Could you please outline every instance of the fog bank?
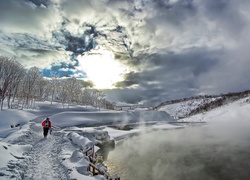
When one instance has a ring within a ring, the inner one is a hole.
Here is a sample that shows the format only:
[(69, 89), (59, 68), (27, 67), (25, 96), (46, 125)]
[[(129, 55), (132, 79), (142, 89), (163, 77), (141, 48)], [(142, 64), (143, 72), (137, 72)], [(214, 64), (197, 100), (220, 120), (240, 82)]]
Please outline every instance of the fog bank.
[(185, 179), (196, 180), (237, 180), (235, 179), (245, 180), (250, 177), (250, 150), (249, 152), (250, 144), (249, 142), (250, 138), (250, 123), (243, 117), (239, 118), (226, 123), (209, 123), (208, 125), (201, 127), (189, 127), (184, 129), (161, 131), (157, 131), (130, 138), (118, 145), (114, 151), (110, 153), (108, 165), (110, 169), (111, 173), (115, 172), (119, 174), (123, 180), (129, 179), (160, 180), (164, 179), (171, 180), (181, 180)]

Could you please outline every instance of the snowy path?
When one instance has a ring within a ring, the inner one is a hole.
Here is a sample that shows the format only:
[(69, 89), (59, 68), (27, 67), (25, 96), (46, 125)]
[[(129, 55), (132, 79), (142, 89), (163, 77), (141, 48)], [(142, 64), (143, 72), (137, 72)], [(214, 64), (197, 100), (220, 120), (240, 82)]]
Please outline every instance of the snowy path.
[(34, 142), (32, 150), (28, 153), (22, 164), (24, 168), (24, 172), (23, 177), (22, 179), (29, 180), (59, 180), (57, 179), (64, 180), (69, 179), (68, 175), (67, 170), (61, 163), (63, 161), (59, 156), (62, 148), (65, 144), (63, 137), (63, 136), (64, 135), (59, 132), (53, 132), (51, 136), (50, 134), (47, 139), (44, 139), (42, 135), (42, 131), (41, 127), (36, 124), (33, 124), (29, 127), (31, 128), (30, 132), (30, 136), (33, 137)]

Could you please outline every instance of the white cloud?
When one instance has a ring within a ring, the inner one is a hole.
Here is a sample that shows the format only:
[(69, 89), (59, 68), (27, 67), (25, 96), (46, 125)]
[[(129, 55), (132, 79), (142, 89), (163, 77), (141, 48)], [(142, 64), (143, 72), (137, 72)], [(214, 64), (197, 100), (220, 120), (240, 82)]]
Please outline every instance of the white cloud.
[(49, 6), (48, 8), (40, 7), (35, 6), (34, 4), (23, 1), (22, 1), (8, 0), (10, 1), (5, 1), (1, 2), (0, 13), (0, 21), (1, 25), (0, 29), (4, 32), (11, 33), (30, 33), (34, 35), (45, 36), (46, 36), (46, 34), (51, 32), (57, 25), (61, 20), (58, 10), (55, 6)]

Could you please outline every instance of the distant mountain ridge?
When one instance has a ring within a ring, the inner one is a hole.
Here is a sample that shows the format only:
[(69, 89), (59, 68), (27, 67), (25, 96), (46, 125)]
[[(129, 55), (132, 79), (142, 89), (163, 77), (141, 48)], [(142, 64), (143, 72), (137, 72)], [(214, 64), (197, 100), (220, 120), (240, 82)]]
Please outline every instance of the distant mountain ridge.
[(154, 106), (154, 110), (163, 111), (165, 111), (171, 115), (174, 119), (180, 119), (188, 117), (197, 114), (205, 112), (210, 110), (227, 104), (234, 101), (250, 96), (250, 90), (245, 90), (247, 91), (228, 93), (227, 94), (213, 95), (195, 96), (193, 97), (174, 100), (167, 101), (162, 103), (155, 107)]

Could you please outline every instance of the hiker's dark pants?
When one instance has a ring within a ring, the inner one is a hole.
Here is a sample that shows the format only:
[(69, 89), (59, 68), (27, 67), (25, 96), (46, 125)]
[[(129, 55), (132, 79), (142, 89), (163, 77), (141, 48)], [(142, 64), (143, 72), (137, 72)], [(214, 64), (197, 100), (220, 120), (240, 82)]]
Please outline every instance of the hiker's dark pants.
[(43, 130), (44, 137), (47, 137), (49, 129), (50, 128), (44, 127)]

